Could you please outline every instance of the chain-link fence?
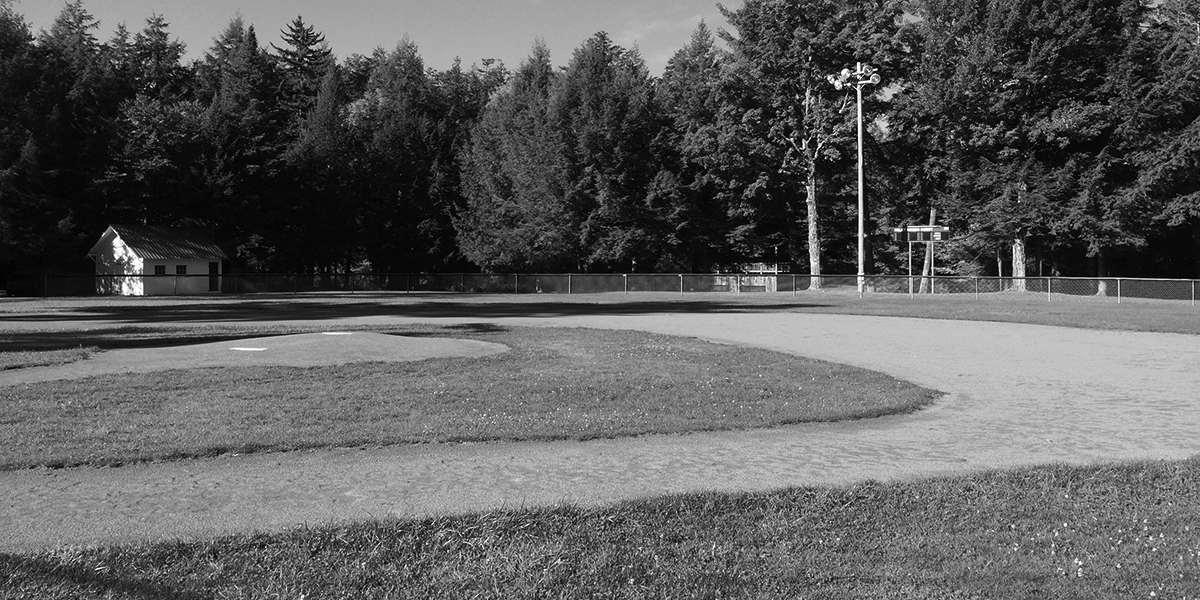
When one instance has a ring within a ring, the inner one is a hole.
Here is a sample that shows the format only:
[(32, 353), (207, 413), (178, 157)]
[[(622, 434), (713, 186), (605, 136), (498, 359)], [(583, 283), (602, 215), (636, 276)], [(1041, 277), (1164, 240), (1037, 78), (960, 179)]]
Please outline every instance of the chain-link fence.
[[(830, 293), (857, 294), (859, 281), (855, 275), (729, 274), (346, 274), (225, 274), (217, 275), (175, 275), (139, 276), (87, 275), (45, 277), (40, 286), (23, 286), (21, 295), (37, 295), (46, 296), (231, 294), (323, 292), (435, 292), (536, 294), (643, 293)], [(1144, 302), (1169, 301), (1197, 303), (1198, 280), (1118, 278), (897, 276), (870, 275), (863, 278), (863, 294), (920, 295), (972, 295), (976, 298), (1018, 296), (1057, 302)]]
[(1135, 278), (989, 277), (956, 277), (952, 276), (920, 277), (870, 276), (866, 282), (865, 293), (950, 294), (970, 294), (975, 296), (1020, 295), (1044, 299), (1048, 302), (1077, 302), (1081, 301), (1126, 302), (1180, 301), (1196, 304), (1200, 280), (1143, 279)]

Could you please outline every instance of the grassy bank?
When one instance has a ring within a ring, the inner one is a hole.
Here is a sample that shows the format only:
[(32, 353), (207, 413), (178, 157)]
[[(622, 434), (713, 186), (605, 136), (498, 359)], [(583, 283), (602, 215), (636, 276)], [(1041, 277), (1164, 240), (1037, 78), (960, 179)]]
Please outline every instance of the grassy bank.
[(0, 586), (12, 598), (349, 598), (1006, 598), (1196, 598), (1200, 593), (1200, 459), (1095, 467), (1051, 466), (920, 481), (833, 488), (802, 488), (766, 494), (677, 496), (588, 510), (566, 507), (417, 520), (393, 520), (294, 530), (280, 534), (236, 536), (212, 541), (50, 552), (29, 556), (0, 556)]
[[(485, 358), (443, 359), (401, 363), (360, 363), (330, 367), (227, 367), (97, 376), (0, 388), (0, 470), (34, 466), (113, 465), (131, 461), (172, 459), (234, 452), (437, 442), (572, 439), (772, 426), (791, 423), (847, 420), (911, 411), (932, 401), (939, 394), (879, 373), (772, 352), (640, 332), (575, 329), (513, 329), (481, 328), (416, 328), (401, 330), (409, 335), (438, 335), (489, 341), (509, 345), (510, 352)], [(158, 334), (200, 343), (218, 335), (209, 329)], [(123, 344), (153, 345), (151, 333), (136, 339), (120, 335)]]

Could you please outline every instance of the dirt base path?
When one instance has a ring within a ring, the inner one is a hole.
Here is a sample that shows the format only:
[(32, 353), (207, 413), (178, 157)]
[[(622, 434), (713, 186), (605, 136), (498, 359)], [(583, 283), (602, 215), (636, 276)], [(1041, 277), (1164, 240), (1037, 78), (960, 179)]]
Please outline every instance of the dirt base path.
[[(761, 347), (879, 370), (949, 394), (939, 404), (918, 414), (848, 423), (808, 425), (756, 431), (554, 443), (433, 445), (240, 456), (115, 468), (0, 472), (0, 551), (26, 551), (66, 544), (78, 545), (212, 535), (389, 515), (414, 516), (567, 502), (593, 505), (672, 492), (766, 490), (787, 486), (850, 483), (867, 479), (885, 480), (1053, 462), (1085, 463), (1146, 458), (1184, 458), (1200, 452), (1200, 336), (1111, 332), (996, 323), (777, 313), (773, 314), (682, 314), (486, 319), (501, 324), (631, 328)], [(373, 317), (326, 321), (330, 324), (478, 322), (482, 319), (426, 319)]]

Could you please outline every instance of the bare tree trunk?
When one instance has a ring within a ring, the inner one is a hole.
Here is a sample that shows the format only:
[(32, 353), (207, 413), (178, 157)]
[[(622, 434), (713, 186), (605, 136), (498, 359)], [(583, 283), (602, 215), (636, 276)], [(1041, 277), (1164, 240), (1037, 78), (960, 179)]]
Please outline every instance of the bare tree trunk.
[(808, 228), (808, 250), (811, 276), (810, 285), (810, 290), (822, 290), (821, 267), (822, 258), (816, 189), (815, 165), (810, 165), (809, 174), (805, 185), (806, 193), (807, 220)]
[[(919, 293), (928, 293), (932, 290), (933, 280), (931, 279), (933, 275), (934, 258), (933, 254), (934, 242), (927, 242)], [(930, 207), (930, 219), (929, 223), (931, 226), (936, 224), (937, 208)]]
[[(805, 170), (805, 186), (808, 233), (808, 248), (810, 272), (810, 290), (823, 290), (821, 238), (817, 194), (817, 162), (825, 142), (820, 135), (815, 135), (811, 132), (806, 132), (804, 137), (798, 140), (795, 136), (788, 139), (792, 146), (803, 159)], [(804, 115), (810, 115), (816, 109), (816, 105), (820, 103), (820, 98), (814, 91), (811, 84), (805, 88)]]
[(1026, 239), (1023, 232), (1013, 239), (1012, 252), (1013, 291), (1026, 291), (1026, 263), (1027, 259), (1026, 252)]

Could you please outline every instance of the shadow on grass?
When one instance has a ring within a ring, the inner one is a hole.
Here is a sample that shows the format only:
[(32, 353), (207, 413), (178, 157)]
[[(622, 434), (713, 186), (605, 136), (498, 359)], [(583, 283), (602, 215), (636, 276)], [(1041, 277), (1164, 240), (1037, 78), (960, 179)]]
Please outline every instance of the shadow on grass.
[(14, 323), (50, 323), (68, 321), (101, 321), (131, 324), (193, 323), (218, 321), (226, 323), (283, 321), (370, 317), (457, 318), (553, 317), (599, 315), (640, 315), (678, 312), (695, 313), (771, 312), (820, 307), (819, 304), (779, 301), (754, 303), (731, 300), (645, 300), (627, 301), (623, 295), (618, 302), (608, 297), (603, 300), (545, 300), (541, 297), (528, 300), (482, 300), (477, 297), (457, 295), (442, 295), (429, 299), (417, 300), (410, 296), (370, 296), (345, 294), (336, 296), (276, 296), (271, 298), (178, 304), (111, 304), (98, 300), (94, 306), (85, 303), (78, 307), (47, 313), (5, 315), (5, 320)]
[[(264, 324), (257, 328), (254, 323), (239, 324), (233, 323), (229, 326), (237, 331), (220, 330), (124, 327), (84, 330), (44, 331), (28, 332), (20, 331), (0, 334), (0, 352), (49, 351), (88, 347), (110, 350), (149, 348), (168, 348), (266, 338), (286, 335), (305, 334), (327, 331), (329, 327), (295, 325), (291, 326)], [(366, 326), (343, 329), (419, 338), (438, 337), (458, 337), (505, 332), (508, 328), (483, 322), (441, 326)]]
[(184, 600), (207, 600), (215, 596), (194, 591), (178, 589), (168, 586), (126, 577), (101, 566), (90, 568), (77, 564), (67, 564), (41, 557), (30, 557), (0, 553), (0, 579), (11, 593), (22, 595), (13, 597), (43, 598), (58, 597), (114, 597), (156, 599), (168, 598)]

